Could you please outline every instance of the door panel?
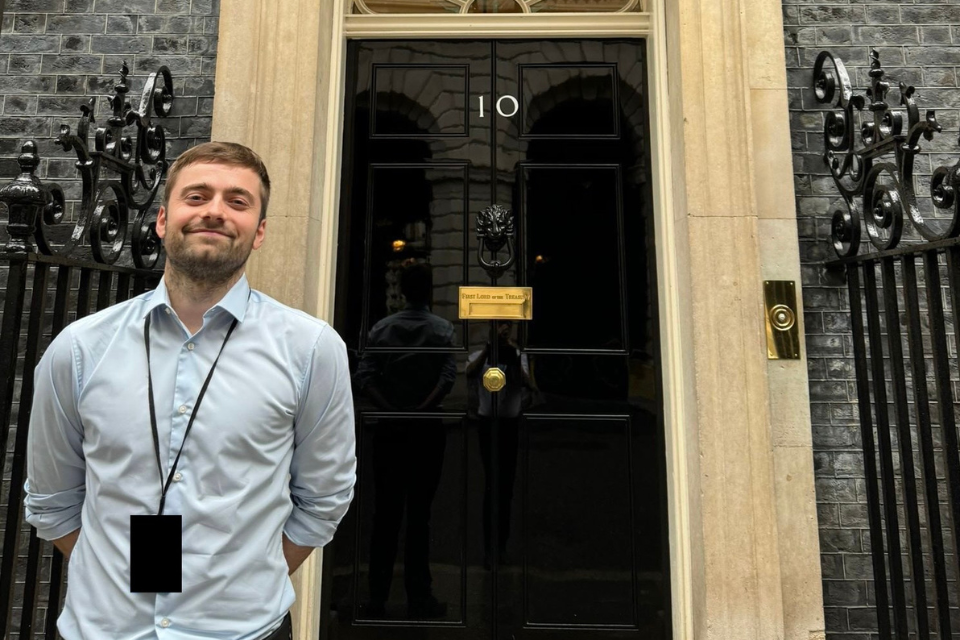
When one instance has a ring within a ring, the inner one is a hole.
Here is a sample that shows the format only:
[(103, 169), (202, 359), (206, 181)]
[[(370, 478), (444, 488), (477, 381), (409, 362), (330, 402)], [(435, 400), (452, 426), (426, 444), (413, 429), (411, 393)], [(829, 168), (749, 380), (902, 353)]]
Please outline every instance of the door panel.
[[(670, 638), (663, 440), (643, 41), (367, 41), (350, 43), (335, 325), (350, 349), (358, 425), (358, 496), (325, 557), (323, 636), (329, 638), (521, 639)], [(528, 323), (459, 321), (460, 285), (532, 286), (535, 316)], [(478, 262), (477, 213), (492, 204), (504, 205), (514, 216), (516, 263), (494, 281)], [(481, 375), (494, 365), (504, 372), (508, 385), (495, 395), (482, 388)]]

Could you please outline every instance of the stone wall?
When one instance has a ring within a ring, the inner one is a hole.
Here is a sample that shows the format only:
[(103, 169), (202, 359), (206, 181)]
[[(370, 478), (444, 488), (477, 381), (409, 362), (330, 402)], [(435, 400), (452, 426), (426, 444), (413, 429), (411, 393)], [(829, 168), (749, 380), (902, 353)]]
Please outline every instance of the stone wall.
[[(933, 166), (956, 163), (960, 99), (956, 66), (960, 64), (960, 8), (954, 0), (932, 4), (887, 1), (839, 0), (812, 3), (801, 0), (783, 0), (783, 9), (787, 72), (790, 91), (790, 114), (804, 298), (826, 627), (831, 640), (865, 640), (876, 635), (877, 621), (874, 606), (863, 462), (859, 430), (848, 295), (843, 279), (818, 265), (835, 256), (830, 240), (830, 213), (843, 204), (822, 160), (823, 140), (823, 114), (812, 93), (812, 68), (819, 51), (826, 49), (843, 59), (850, 73), (855, 92), (862, 95), (869, 84), (869, 50), (876, 47), (892, 87), (887, 103), (897, 105), (897, 81), (917, 86), (916, 99), (922, 110), (934, 108), (945, 133), (930, 143), (922, 141), (926, 154), (918, 160), (919, 174), (928, 176)], [(922, 176), (918, 183), (922, 190), (926, 182)]]

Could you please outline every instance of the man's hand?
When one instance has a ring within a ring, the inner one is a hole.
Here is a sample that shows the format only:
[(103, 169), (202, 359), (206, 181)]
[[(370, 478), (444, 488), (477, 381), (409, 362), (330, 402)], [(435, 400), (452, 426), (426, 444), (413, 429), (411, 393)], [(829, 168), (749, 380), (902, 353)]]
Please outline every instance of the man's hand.
[(305, 547), (297, 545), (290, 541), (284, 533), (282, 536), (282, 544), (284, 556), (288, 565), (288, 575), (292, 575), (309, 556), (313, 551), (313, 547)]
[(80, 528), (58, 539), (52, 541), (56, 548), (59, 549), (64, 556), (68, 560), (76, 544), (80, 533)]

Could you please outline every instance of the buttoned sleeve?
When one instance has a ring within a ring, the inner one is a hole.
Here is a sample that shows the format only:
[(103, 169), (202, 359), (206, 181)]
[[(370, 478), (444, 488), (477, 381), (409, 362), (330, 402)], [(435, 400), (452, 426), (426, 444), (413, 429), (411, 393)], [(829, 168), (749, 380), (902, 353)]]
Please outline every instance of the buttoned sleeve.
[(35, 370), (35, 388), (28, 435), (25, 513), (26, 520), (37, 529), (38, 537), (47, 540), (57, 539), (81, 527), (81, 511), (85, 496), (85, 478), (86, 466), (82, 448), (83, 428), (77, 409), (79, 376), (72, 338), (68, 327), (50, 345)]
[(301, 388), (301, 400), (295, 423), (295, 436), (290, 485), (293, 510), (284, 527), (284, 532), (291, 541), (299, 546), (322, 547), (330, 541), (352, 498), (356, 474), (354, 411), (347, 354), (344, 343), (331, 327), (325, 326), (315, 345)]

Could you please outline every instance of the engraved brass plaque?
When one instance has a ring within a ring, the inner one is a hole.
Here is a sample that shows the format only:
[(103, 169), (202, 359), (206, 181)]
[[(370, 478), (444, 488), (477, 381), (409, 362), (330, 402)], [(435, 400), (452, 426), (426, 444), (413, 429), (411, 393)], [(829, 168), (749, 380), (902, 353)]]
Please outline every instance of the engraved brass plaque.
[(766, 333), (768, 352), (768, 359), (800, 359), (800, 339), (797, 312), (795, 283), (791, 281), (764, 281)]
[(472, 287), (462, 286), (459, 290), (459, 318), (471, 320), (532, 320), (532, 287)]
[(483, 377), (483, 385), (490, 393), (495, 393), (503, 389), (506, 383), (506, 380), (504, 372), (498, 368), (494, 367), (487, 370)]

